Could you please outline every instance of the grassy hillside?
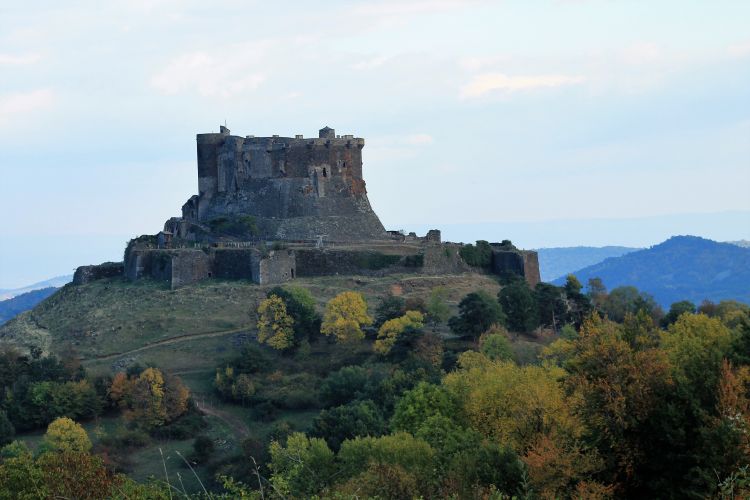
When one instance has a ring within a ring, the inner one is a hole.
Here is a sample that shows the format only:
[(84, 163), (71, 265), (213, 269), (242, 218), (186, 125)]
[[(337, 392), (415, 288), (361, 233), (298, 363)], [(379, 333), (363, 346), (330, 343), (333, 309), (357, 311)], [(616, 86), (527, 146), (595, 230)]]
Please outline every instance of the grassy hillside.
[[(152, 363), (171, 371), (213, 370), (219, 360), (232, 353), (248, 339), (254, 336), (254, 310), (271, 287), (236, 281), (209, 281), (172, 291), (161, 284), (146, 280), (131, 283), (122, 279), (107, 279), (80, 286), (68, 285), (31, 311), (24, 313), (0, 328), (0, 339), (26, 346), (37, 345), (47, 351), (60, 352), (72, 347), (87, 367), (97, 372), (111, 371), (134, 363)], [(365, 294), (372, 312), (379, 298), (389, 292), (403, 296), (427, 298), (433, 287), (444, 286), (448, 292), (448, 301), (454, 308), (463, 295), (481, 288), (493, 294), (497, 293), (499, 286), (493, 278), (478, 273), (453, 276), (437, 276), (398, 275), (377, 278), (369, 277), (324, 277), (295, 280), (294, 284), (309, 289), (318, 302), (321, 312), (325, 302), (342, 291), (355, 290)]]

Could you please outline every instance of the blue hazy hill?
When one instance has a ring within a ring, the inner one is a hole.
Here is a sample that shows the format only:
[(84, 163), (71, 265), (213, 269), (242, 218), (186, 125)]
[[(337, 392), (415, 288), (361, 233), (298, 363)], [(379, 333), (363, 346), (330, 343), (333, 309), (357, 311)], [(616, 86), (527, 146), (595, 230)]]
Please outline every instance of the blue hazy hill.
[(612, 246), (599, 247), (583, 246), (565, 247), (541, 248), (537, 249), (542, 280), (548, 282), (556, 279), (578, 270), (598, 263), (610, 257), (617, 257), (641, 249), (632, 247)]
[[(661, 305), (666, 307), (679, 300), (690, 300), (697, 304), (706, 299), (717, 302), (721, 300), (732, 299), (750, 304), (750, 249), (727, 243), (722, 243), (694, 236), (675, 236), (655, 246), (616, 257), (606, 259), (600, 263), (588, 266), (572, 273), (585, 285), (590, 278), (600, 277), (609, 291), (617, 286), (631, 285), (654, 296)], [(557, 278), (553, 283), (562, 284), (566, 278)]]
[(55, 287), (48, 287), (41, 289), (35, 290), (21, 294), (6, 300), (0, 301), (0, 326), (22, 312), (32, 309), (39, 303), (56, 292), (59, 289)]

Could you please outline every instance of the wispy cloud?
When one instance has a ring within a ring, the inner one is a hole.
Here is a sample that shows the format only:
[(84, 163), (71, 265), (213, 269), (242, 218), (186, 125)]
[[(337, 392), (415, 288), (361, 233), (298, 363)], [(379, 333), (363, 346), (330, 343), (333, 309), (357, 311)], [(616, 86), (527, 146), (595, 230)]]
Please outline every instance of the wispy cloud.
[(39, 89), (34, 91), (0, 95), (0, 125), (4, 125), (20, 115), (27, 113), (50, 107), (54, 102), (54, 93), (49, 89)]
[(750, 41), (742, 43), (734, 44), (728, 47), (728, 52), (731, 56), (738, 57), (743, 57), (750, 56)]
[(14, 54), (0, 53), (0, 66), (7, 65), (29, 65), (38, 62), (42, 57), (38, 54), (22, 54), (18, 55)]
[(549, 88), (582, 83), (585, 79), (580, 76), (554, 75), (519, 76), (511, 76), (501, 73), (487, 73), (476, 76), (467, 84), (462, 87), (460, 94), (461, 99), (477, 98), (493, 92), (510, 92), (523, 91), (542, 88)]
[(257, 43), (250, 47), (244, 47), (239, 51), (226, 51), (214, 54), (204, 51), (198, 51), (178, 56), (169, 62), (166, 67), (151, 78), (151, 85), (164, 94), (172, 95), (184, 92), (195, 92), (206, 97), (231, 97), (246, 91), (255, 89), (268, 78), (260, 65), (265, 43)]

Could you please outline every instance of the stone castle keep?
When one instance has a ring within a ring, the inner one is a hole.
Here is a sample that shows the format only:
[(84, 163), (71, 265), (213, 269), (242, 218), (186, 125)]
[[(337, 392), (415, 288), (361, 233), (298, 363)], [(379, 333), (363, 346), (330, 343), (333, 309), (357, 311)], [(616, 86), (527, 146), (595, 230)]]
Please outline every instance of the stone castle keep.
[[(222, 125), (220, 133), (197, 134), (198, 192), (182, 206), (182, 216), (169, 219), (158, 235), (144, 235), (129, 241), (123, 262), (79, 267), (73, 281), (78, 285), (99, 278), (123, 275), (133, 281), (146, 277), (166, 282), (172, 289), (209, 278), (250, 280), (258, 284), (280, 283), (300, 277), (345, 274), (379, 275), (395, 273), (450, 274), (475, 270), (461, 259), (462, 244), (441, 242), (439, 230), (432, 230), (424, 237), (386, 230), (370, 206), (363, 176), (362, 152), (365, 140), (351, 135), (337, 136), (329, 126), (321, 129), (317, 138), (234, 136)], [(522, 276), (533, 286), (540, 280), (537, 253), (518, 250), (508, 242), (491, 244), (492, 262), (489, 271), (498, 274), (512, 273)]]

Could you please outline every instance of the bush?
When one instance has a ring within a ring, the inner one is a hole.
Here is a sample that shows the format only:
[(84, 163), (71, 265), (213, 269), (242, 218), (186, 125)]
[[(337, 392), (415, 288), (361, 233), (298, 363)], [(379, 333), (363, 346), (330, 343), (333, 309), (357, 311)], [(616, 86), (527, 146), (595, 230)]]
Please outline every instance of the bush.
[(338, 406), (349, 402), (360, 397), (369, 377), (368, 370), (359, 366), (348, 366), (330, 374), (322, 383), (319, 392), (320, 399), (324, 406)]
[(193, 444), (193, 452), (190, 456), (190, 460), (194, 461), (195, 463), (202, 464), (208, 461), (215, 450), (215, 445), (212, 439), (204, 435), (199, 435), (195, 440)]
[(475, 267), (488, 268), (491, 266), (492, 258), (492, 251), (488, 242), (483, 240), (476, 241), (476, 246), (469, 244), (462, 246), (459, 251), (459, 254), (464, 261), (471, 266)]
[(344, 440), (360, 436), (381, 436), (386, 430), (386, 425), (382, 413), (372, 400), (356, 402), (322, 411), (313, 421), (311, 435), (317, 437), (323, 438), (332, 450), (338, 451)]
[(504, 328), (494, 327), (480, 336), (480, 350), (485, 356), (494, 361), (505, 361), (513, 358), (513, 353), (510, 341), (508, 339), (508, 335)]

